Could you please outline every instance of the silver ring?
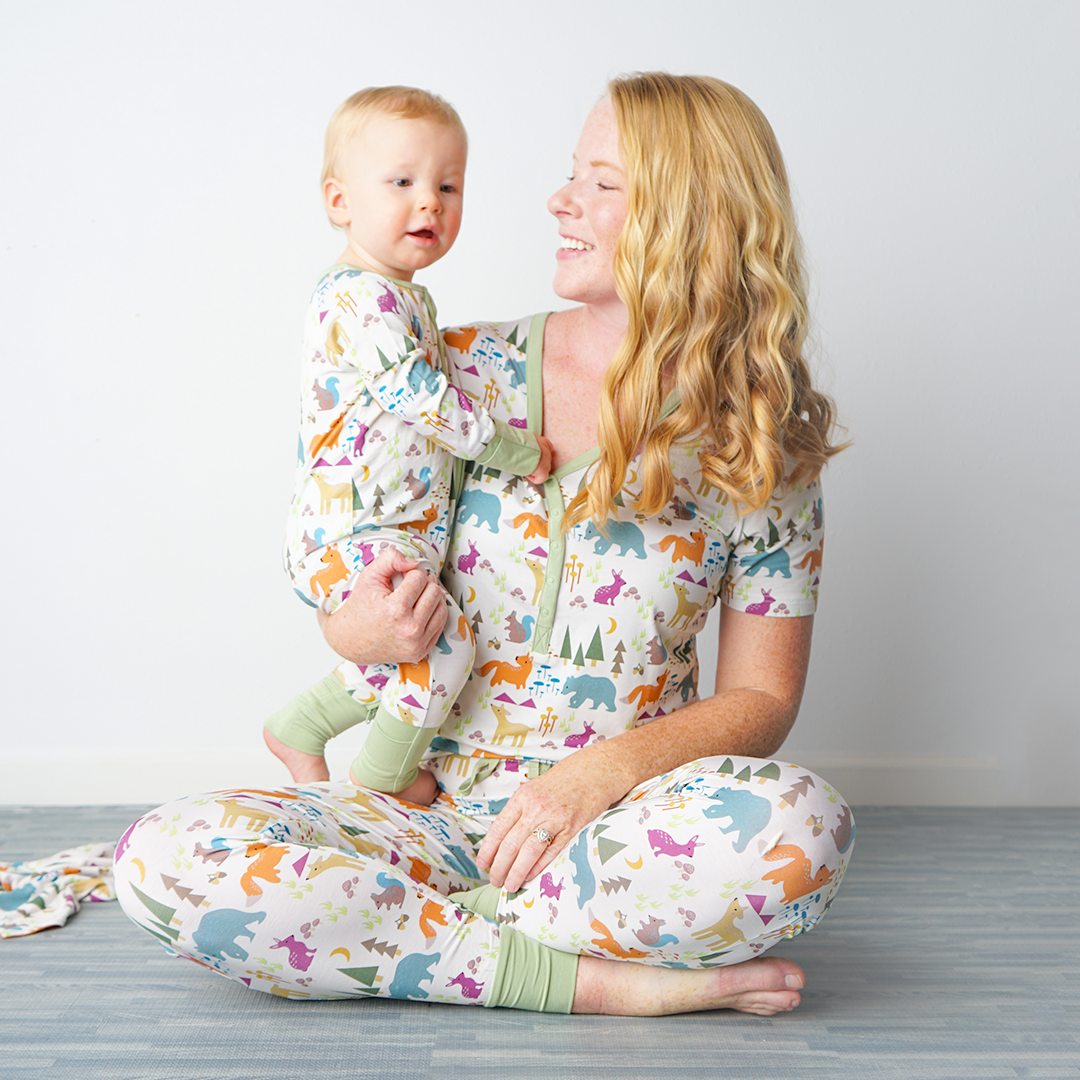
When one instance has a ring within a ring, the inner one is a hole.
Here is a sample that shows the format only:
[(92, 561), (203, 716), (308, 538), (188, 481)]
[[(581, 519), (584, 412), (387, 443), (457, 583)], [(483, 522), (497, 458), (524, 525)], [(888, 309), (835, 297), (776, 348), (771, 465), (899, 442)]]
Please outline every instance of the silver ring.
[(546, 845), (551, 843), (554, 838), (543, 826), (537, 826), (532, 831), (531, 835), (533, 835), (537, 840)]

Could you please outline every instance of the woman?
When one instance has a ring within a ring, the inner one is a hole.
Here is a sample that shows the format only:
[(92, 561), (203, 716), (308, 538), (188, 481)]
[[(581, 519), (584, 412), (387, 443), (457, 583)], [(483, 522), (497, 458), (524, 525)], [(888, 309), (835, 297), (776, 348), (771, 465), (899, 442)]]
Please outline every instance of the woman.
[[(551, 439), (554, 474), (541, 489), (478, 469), (465, 480), (445, 579), (476, 635), (475, 672), (429, 754), (442, 793), (430, 809), (345, 785), (306, 785), (277, 792), (227, 792), (183, 800), (132, 826), (117, 849), (119, 892), (129, 914), (171, 947), (248, 984), (292, 996), (394, 996), (566, 1011), (653, 1014), (728, 1007), (766, 1015), (796, 1007), (805, 977), (797, 965), (757, 954), (813, 926), (830, 903), (850, 856), (853, 829), (849, 809), (819, 777), (771, 759), (796, 717), (807, 667), (821, 545), (821, 501), (814, 476), (830, 454), (831, 403), (813, 391), (800, 353), (807, 319), (784, 165), (767, 122), (743, 94), (717, 80), (652, 74), (615, 80), (585, 123), (570, 180), (549, 202), (562, 238), (555, 287), (576, 309), (507, 325), (467, 327), (448, 335), (464, 390)], [(395, 592), (389, 578), (409, 565), (388, 557), (368, 567), (359, 590), (323, 626), (337, 652), (360, 663), (419, 659), (438, 641), (445, 607), (437, 586), (410, 572)], [(723, 600), (716, 694), (697, 701), (693, 637), (716, 599)], [(209, 846), (183, 837), (206, 830)]]

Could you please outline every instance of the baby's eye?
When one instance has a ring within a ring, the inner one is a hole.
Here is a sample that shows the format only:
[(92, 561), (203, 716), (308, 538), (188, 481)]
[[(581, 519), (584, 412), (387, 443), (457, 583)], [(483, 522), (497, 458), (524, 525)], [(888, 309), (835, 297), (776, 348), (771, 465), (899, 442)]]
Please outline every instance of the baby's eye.
[(407, 187), (411, 185), (411, 180), (404, 178), (397, 178), (392, 181), (393, 185), (399, 187)]
[(453, 193), (457, 190), (454, 184), (444, 184), (440, 186), (440, 191), (443, 193)]

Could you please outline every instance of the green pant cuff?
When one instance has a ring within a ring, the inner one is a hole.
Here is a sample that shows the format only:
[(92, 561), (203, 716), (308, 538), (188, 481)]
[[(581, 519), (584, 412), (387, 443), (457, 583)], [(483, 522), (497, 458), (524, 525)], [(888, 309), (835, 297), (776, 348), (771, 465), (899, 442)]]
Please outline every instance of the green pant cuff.
[(504, 925), (500, 929), (500, 945), (496, 968), (486, 1007), (504, 1007), (542, 1012), (568, 1014), (572, 1011), (579, 955), (557, 951)]

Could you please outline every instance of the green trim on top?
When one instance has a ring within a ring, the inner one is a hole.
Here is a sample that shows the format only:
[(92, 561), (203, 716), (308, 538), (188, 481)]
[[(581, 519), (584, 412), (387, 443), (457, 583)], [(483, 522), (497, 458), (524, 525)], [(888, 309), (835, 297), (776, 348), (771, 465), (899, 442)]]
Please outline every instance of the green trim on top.
[(427, 288), (412, 281), (401, 280), (368, 268), (357, 266), (353, 264), (339, 262), (332, 265), (322, 273), (322, 277), (337, 269), (343, 269), (358, 273), (373, 274), (405, 288), (421, 290), (430, 297)]
[(526, 385), (527, 407), (527, 429), (542, 434), (543, 422), (543, 401), (542, 360), (545, 324), (550, 313), (546, 312), (532, 316), (526, 344)]
[[(565, 463), (553, 472), (544, 485), (548, 519), (548, 555), (532, 642), (533, 654), (548, 654), (565, 559), (565, 540), (562, 530), (562, 520), (567, 508), (560, 482), (565, 477), (594, 463), (599, 458), (600, 448), (596, 446)], [(543, 428), (543, 380), (542, 376), (543, 332), (547, 317), (547, 313), (534, 316), (530, 328), (526, 357), (528, 429), (541, 433)], [(678, 407), (680, 399), (677, 391), (672, 391), (665, 400), (660, 418), (666, 418)]]

